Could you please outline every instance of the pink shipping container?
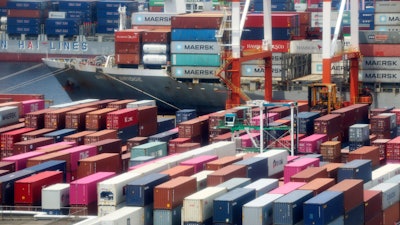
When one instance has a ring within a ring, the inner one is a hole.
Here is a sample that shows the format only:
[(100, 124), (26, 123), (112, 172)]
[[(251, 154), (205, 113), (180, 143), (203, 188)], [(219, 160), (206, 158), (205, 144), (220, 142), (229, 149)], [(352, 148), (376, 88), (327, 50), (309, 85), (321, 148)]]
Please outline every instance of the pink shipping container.
[(4, 133), (1, 133), (0, 137), (1, 141), (0, 140), (1, 145), (0, 146), (0, 150), (12, 150), (13, 148), (14, 143), (17, 142), (21, 141), (22, 137), (22, 134), (29, 132), (34, 130), (34, 128), (22, 128), (15, 130)]
[(22, 153), (20, 154), (8, 157), (2, 159), (2, 161), (7, 162), (14, 162), (15, 164), (15, 170), (21, 170), (26, 168), (27, 162), (29, 158), (31, 158), (45, 154), (44, 152), (35, 151), (31, 151), (31, 152)]
[(73, 205), (88, 205), (94, 202), (97, 202), (97, 183), (98, 183), (109, 178), (110, 178), (116, 174), (113, 172), (98, 172), (80, 179), (74, 181), (70, 183), (70, 204)]
[(250, 133), (240, 136), (239, 138), (241, 145), (242, 148), (248, 148), (255, 147), (253, 144), (252, 139), (255, 140), (257, 141), (255, 142), (259, 142), (260, 138), (260, 133)]
[(134, 108), (124, 108), (126, 109), (121, 109), (107, 114), (106, 124), (106, 128), (109, 129), (121, 129), (129, 126), (136, 125), (138, 122), (138, 110)]
[(47, 149), (45, 148), (50, 148), (58, 146), (68, 145), (72, 147), (74, 147), (78, 145), (74, 142), (66, 141), (62, 141), (60, 142), (59, 142), (43, 146), (37, 147), (36, 150)]
[(299, 141), (298, 152), (303, 153), (319, 153), (320, 151), (320, 145), (324, 142), (328, 141), (328, 139), (327, 135), (323, 134), (313, 134), (300, 140)]
[(42, 99), (34, 99), (30, 100), (22, 101), (22, 106), (24, 114), (25, 116), (28, 112), (29, 113), (37, 111), (42, 110), (45, 108), (45, 101)]
[[(264, 114), (262, 116), (264, 123), (264, 124), (273, 122), (274, 121), (279, 119), (279, 114), (277, 113), (268, 113), (267, 116)], [(254, 116), (251, 120), (251, 125), (255, 126), (259, 126), (260, 125), (260, 121), (261, 115), (256, 115), (258, 116)]]
[(67, 172), (73, 171), (77, 170), (79, 160), (87, 158), (93, 156), (97, 154), (97, 150), (95, 146), (86, 145), (83, 145), (79, 146), (60, 151), (63, 152), (69, 153), (70, 157), (70, 167), (67, 166)]
[(63, 172), (59, 171), (46, 171), (18, 180), (14, 184), (14, 204), (41, 205), (41, 192), (44, 187), (54, 184), (63, 182)]
[(320, 162), (321, 161), (317, 158), (301, 158), (297, 160), (284, 166), (284, 183), (290, 182), (291, 176), (309, 167), (318, 167)]
[(307, 183), (304, 182), (287, 182), (274, 189), (267, 193), (270, 194), (284, 194), (284, 195), (289, 193), (301, 187)]
[(180, 165), (189, 165), (194, 167), (194, 173), (200, 172), (201, 171), (205, 169), (207, 163), (214, 160), (218, 159), (218, 156), (212, 155), (201, 155), (203, 156), (198, 156), (191, 159), (186, 160), (180, 163)]

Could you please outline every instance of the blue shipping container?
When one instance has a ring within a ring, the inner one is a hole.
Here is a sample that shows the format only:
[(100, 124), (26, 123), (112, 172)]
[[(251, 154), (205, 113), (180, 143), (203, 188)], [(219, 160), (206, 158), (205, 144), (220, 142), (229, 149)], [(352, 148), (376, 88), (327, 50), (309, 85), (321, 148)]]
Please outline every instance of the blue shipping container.
[(175, 66), (202, 66), (206, 67), (213, 66), (220, 66), (221, 62), (221, 58), (220, 55), (216, 54), (172, 54), (172, 65)]
[(53, 138), (55, 142), (59, 142), (63, 141), (64, 137), (72, 134), (76, 133), (76, 129), (59, 129), (61, 130), (52, 131), (54, 132), (47, 133), (42, 136), (47, 137), (51, 137)]
[(175, 116), (176, 114), (176, 123), (178, 124), (185, 121), (192, 119), (197, 117), (197, 113), (195, 109), (184, 109), (176, 111)]
[(364, 223), (364, 203), (363, 203), (348, 211), (350, 212), (345, 213), (344, 218), (344, 225), (363, 225)]
[(274, 201), (273, 206), (273, 223), (277, 225), (283, 225), (296, 224), (303, 220), (303, 203), (308, 200), (315, 196), (314, 195), (313, 191), (307, 190), (295, 190), (291, 192)]
[(214, 29), (172, 29), (171, 34), (171, 40), (174, 41), (217, 41), (215, 36), (218, 30)]
[(303, 204), (303, 212), (304, 224), (323, 225), (328, 224), (333, 221), (337, 218), (344, 215), (344, 210), (343, 206), (344, 202), (344, 196), (343, 192), (331, 191), (324, 191), (319, 194), (308, 200)]
[(97, 2), (97, 9), (100, 10), (112, 10), (117, 9), (120, 7), (118, 6), (123, 6), (127, 7), (127, 11), (129, 10), (133, 10), (137, 11), (139, 6), (139, 4), (138, 2), (128, 1), (116, 1), (102, 0)]
[(175, 118), (159, 117), (161, 118), (157, 118), (157, 133), (161, 133), (175, 128), (176, 127)]
[(154, 203), (154, 187), (171, 179), (167, 174), (152, 173), (152, 174), (147, 175), (136, 180), (126, 185), (126, 206), (143, 206)]
[(21, 0), (8, 0), (7, 3), (7, 8), (9, 9), (28, 10), (41, 10), (48, 9), (50, 1), (46, 0), (32, 0), (27, 1)]
[(34, 35), (38, 35), (40, 32), (40, 26), (35, 25), (33, 26), (23, 25), (20, 25), (16, 26), (7, 26), (7, 33), (10, 34), (16, 34), (21, 35), (19, 34)]
[(42, 19), (34, 18), (7, 18), (7, 26), (18, 26), (22, 25), (33, 26), (40, 26), (43, 20)]
[(245, 165), (247, 168), (247, 177), (251, 179), (253, 181), (255, 181), (262, 178), (267, 178), (268, 176), (268, 158), (260, 157), (251, 157), (239, 161), (234, 163), (234, 164), (239, 165)]
[(26, 170), (19, 170), (21, 171), (17, 171), (1, 176), (0, 179), (0, 193), (1, 193), (0, 197), (0, 201), (1, 205), (14, 205), (14, 185), (15, 181), (30, 176), (35, 173), (34, 171)]
[(55, 27), (59, 28), (62, 27), (64, 28), (65, 27), (69, 28), (72, 27), (78, 28), (81, 23), (82, 22), (78, 19), (56, 19), (48, 18), (50, 19), (46, 19), (46, 26)]
[(130, 167), (138, 165), (143, 163), (148, 162), (156, 158), (155, 156), (140, 156), (130, 159), (129, 167), (130, 165)]
[(372, 176), (372, 164), (371, 160), (357, 159), (349, 162), (345, 164), (338, 168), (337, 182), (339, 182), (345, 179), (362, 179), (365, 183), (371, 180)]
[(34, 172), (34, 173), (38, 173), (46, 171), (62, 171), (63, 173), (63, 181), (66, 182), (66, 161), (62, 160), (51, 160), (44, 162), (37, 165), (25, 168), (25, 170), (28, 170)]
[(135, 137), (139, 135), (139, 126), (137, 125), (132, 125), (134, 126), (130, 126), (120, 129), (117, 130), (117, 135), (118, 139), (120, 139), (122, 144), (124, 144), (126, 143), (128, 139)]
[(73, 0), (66, 0), (62, 1), (59, 1), (59, 10), (62, 11), (82, 10), (92, 10), (94, 9), (96, 5), (96, 1), (94, 0), (77, 1)]
[(237, 188), (220, 196), (213, 201), (213, 223), (227, 223), (241, 225), (242, 223), (242, 206), (255, 198), (255, 190), (246, 188)]
[(173, 139), (178, 138), (178, 130), (170, 130), (168, 131), (167, 131), (150, 136), (149, 137), (148, 142), (167, 142)]

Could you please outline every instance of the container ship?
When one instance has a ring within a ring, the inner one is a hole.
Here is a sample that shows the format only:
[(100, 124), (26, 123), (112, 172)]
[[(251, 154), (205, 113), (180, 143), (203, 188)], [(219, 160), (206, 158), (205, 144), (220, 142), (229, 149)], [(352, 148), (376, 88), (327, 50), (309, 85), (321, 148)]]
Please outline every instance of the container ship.
[[(90, 58), (56, 58), (46, 57), (42, 61), (57, 73), (56, 77), (65, 88), (72, 99), (76, 100), (84, 97), (97, 98), (128, 96), (139, 99), (150, 98), (157, 100), (159, 107), (168, 111), (186, 108), (194, 108), (205, 113), (226, 108), (226, 100), (232, 93), (232, 86), (223, 80), (229, 76), (223, 49), (228, 45), (230, 33), (226, 29), (224, 39), (221, 34), (226, 15), (220, 10), (193, 13), (143, 12), (132, 13), (130, 28), (114, 32), (114, 53), (110, 55), (101, 55)], [(304, 100), (308, 99), (307, 84), (321, 81), (323, 64), (322, 47), (322, 3), (317, 1), (307, 3), (304, 11), (296, 11), (294, 7), (305, 4), (294, 4), (290, 1), (271, 1), (272, 43), (272, 95), (274, 100)], [(395, 46), (396, 26), (389, 20), (383, 21), (382, 16), (391, 15), (391, 6), (398, 7), (396, 1), (391, 3), (366, 1), (364, 5), (360, 5), (359, 16), (359, 47), (362, 56), (359, 61), (359, 73), (360, 89), (368, 90), (373, 99), (373, 107), (397, 106), (397, 101), (391, 101), (398, 91), (398, 57), (395, 51), (386, 51)], [(263, 30), (262, 1), (252, 1), (240, 40), (241, 55), (262, 51)], [(240, 70), (240, 87), (247, 99), (259, 99), (265, 97), (265, 89), (269, 89), (264, 80), (265, 64), (262, 59), (242, 62)], [(349, 99), (349, 60), (342, 59), (333, 63), (331, 68), (332, 80), (338, 86), (341, 100)], [(341, 38), (336, 45), (336, 51), (345, 51), (349, 46), (350, 24), (350, 11), (344, 10), (342, 23)], [(334, 25), (338, 16), (340, 1), (332, 1), (332, 23)]]

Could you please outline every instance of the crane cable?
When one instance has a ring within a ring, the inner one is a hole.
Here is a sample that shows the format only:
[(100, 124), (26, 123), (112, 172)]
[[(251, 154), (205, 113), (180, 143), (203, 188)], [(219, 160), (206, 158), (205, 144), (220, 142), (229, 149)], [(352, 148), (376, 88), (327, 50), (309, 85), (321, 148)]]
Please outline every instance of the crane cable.
[(35, 65), (26, 69), (22, 70), (19, 71), (5, 76), (1, 78), (0, 77), (0, 81), (6, 79), (7, 79), (20, 74), (26, 72), (30, 70), (32, 70), (41, 66), (42, 66), (42, 64), (39, 64)]

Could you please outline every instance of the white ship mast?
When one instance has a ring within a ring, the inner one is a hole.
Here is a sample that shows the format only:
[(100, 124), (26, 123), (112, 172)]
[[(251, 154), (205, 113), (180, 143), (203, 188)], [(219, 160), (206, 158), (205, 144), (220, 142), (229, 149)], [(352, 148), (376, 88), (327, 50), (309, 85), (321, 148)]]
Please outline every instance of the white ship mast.
[(118, 9), (119, 17), (119, 23), (118, 30), (125, 30), (126, 28), (126, 6), (122, 6), (120, 5)]

